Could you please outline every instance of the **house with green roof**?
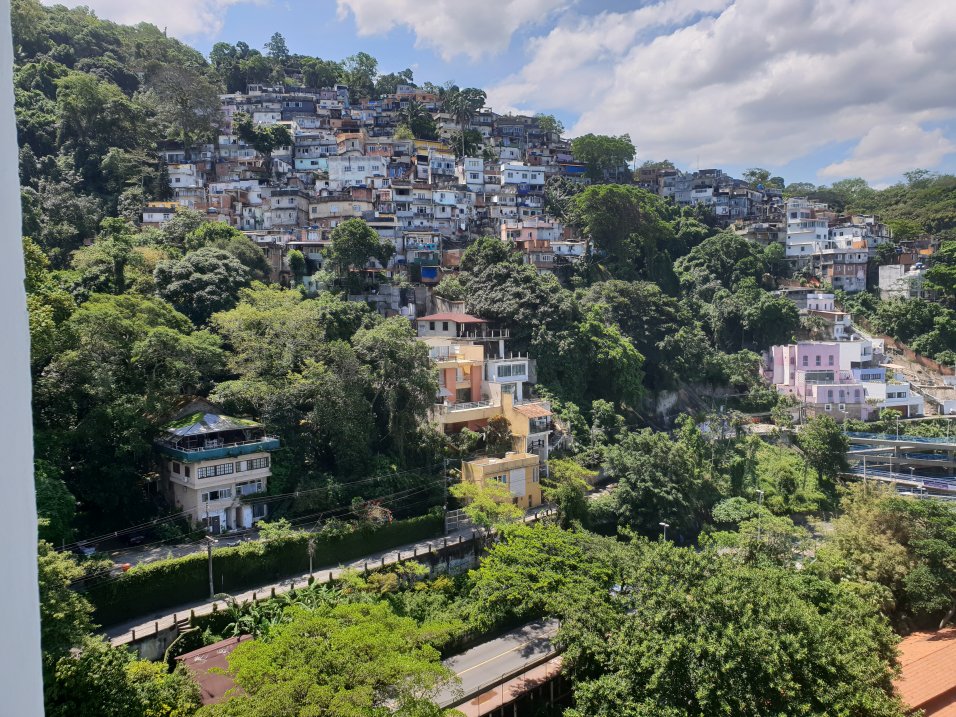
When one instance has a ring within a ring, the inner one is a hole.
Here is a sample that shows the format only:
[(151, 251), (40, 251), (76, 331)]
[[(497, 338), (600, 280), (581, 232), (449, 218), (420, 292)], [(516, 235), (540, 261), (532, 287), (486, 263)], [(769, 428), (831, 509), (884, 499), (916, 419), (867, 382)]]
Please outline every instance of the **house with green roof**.
[(279, 448), (279, 440), (267, 434), (263, 425), (252, 420), (223, 415), (205, 401), (193, 401), (181, 409), (154, 442), (160, 461), (161, 484), (170, 502), (188, 515), (192, 522), (206, 527), (213, 534), (252, 527), (254, 523), (267, 515), (267, 506), (261, 495), (265, 493), (271, 473), (271, 453)]

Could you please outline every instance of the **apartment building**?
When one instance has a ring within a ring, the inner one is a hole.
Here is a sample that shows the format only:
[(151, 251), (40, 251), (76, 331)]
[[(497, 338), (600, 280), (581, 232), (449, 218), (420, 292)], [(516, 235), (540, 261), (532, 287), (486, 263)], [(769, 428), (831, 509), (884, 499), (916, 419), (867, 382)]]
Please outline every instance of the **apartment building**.
[(251, 420), (232, 417), (213, 412), (204, 401), (199, 410), (189, 412), (192, 406), (165, 427), (154, 444), (159, 457), (161, 484), (171, 504), (183, 511), (192, 523), (203, 526), (212, 534), (250, 527), (268, 514), (266, 503), (247, 499), (266, 491), (271, 471), (271, 453), (279, 448), (279, 439), (267, 435), (263, 426)]

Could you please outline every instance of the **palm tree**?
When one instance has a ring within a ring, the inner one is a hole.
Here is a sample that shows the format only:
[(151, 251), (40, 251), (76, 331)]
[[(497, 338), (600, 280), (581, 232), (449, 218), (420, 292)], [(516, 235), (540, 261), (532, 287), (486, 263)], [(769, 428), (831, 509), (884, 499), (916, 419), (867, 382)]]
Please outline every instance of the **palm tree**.
[(426, 111), (424, 105), (416, 100), (412, 99), (407, 102), (406, 107), (401, 110), (399, 114), (400, 121), (405, 124), (411, 129), (416, 121), (422, 118)]
[(443, 102), (443, 106), (453, 117), (459, 125), (462, 145), (462, 156), (465, 156), (465, 128), (484, 105), (486, 98), (486, 92), (476, 88), (467, 88), (450, 92)]

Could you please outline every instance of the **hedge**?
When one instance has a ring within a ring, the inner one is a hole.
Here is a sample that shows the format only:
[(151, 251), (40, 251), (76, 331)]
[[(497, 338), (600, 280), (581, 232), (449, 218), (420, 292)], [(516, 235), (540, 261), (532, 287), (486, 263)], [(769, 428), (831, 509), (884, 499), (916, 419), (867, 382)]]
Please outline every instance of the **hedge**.
[[(185, 556), (136, 566), (120, 577), (89, 586), (85, 594), (95, 608), (94, 619), (102, 625), (108, 626), (166, 609), (209, 598), (208, 564), (206, 552), (202, 551)], [(259, 541), (213, 550), (214, 587), (217, 593), (234, 593), (307, 572), (309, 568), (308, 547), (309, 534), (304, 533), (267, 542)], [(337, 565), (377, 552), (440, 535), (443, 530), (443, 517), (430, 514), (395, 522), (379, 527), (367, 527), (338, 538), (315, 537), (314, 567)]]

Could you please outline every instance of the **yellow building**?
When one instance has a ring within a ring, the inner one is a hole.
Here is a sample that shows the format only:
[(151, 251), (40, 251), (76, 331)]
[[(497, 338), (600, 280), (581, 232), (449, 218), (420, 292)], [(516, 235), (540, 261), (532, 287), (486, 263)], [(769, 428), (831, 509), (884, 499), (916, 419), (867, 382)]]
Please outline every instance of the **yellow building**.
[(496, 482), (509, 488), (515, 505), (525, 509), (539, 506), (542, 502), (540, 481), (539, 456), (532, 453), (524, 453), (508, 452), (502, 458), (484, 457), (470, 461), (462, 461), (462, 480), (482, 485)]

